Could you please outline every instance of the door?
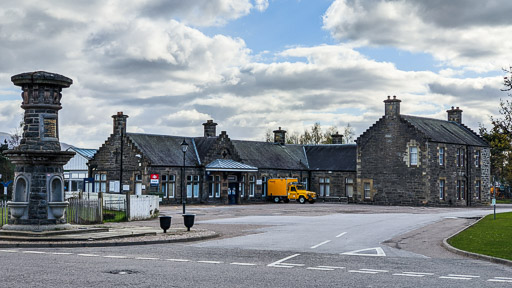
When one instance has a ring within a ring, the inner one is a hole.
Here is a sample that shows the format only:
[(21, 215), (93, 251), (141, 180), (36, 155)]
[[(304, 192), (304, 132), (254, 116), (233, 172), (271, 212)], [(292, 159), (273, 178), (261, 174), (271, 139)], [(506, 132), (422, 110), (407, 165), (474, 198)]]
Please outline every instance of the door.
[(135, 195), (142, 195), (142, 183), (136, 183), (135, 186)]
[(238, 188), (238, 183), (229, 183), (228, 192), (228, 203), (231, 204), (237, 204)]

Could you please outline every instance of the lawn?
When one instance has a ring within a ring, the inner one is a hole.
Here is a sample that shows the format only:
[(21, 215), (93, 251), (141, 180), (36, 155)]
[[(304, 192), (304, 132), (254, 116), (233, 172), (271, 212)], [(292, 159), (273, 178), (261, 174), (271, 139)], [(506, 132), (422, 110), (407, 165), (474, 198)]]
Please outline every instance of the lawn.
[(122, 222), (126, 221), (126, 212), (124, 211), (104, 210), (103, 211), (103, 222)]
[(448, 240), (449, 244), (459, 249), (471, 252), (505, 259), (512, 260), (512, 212), (496, 214), (496, 220), (493, 219), (493, 214), (489, 215), (468, 229)]
[(8, 217), (7, 216), (7, 208), (4, 208), (0, 207), (0, 226), (1, 228), (2, 224), (7, 224)]
[(497, 199), (496, 202), (498, 204), (512, 204), (512, 199)]

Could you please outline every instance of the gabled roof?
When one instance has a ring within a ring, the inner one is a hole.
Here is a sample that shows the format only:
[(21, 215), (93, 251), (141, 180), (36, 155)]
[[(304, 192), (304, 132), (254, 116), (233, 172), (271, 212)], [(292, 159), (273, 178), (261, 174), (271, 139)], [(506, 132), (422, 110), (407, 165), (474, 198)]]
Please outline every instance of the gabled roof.
[(88, 149), (73, 147), (74, 146), (67, 148), (67, 151), (72, 150), (79, 154), (85, 158), (89, 160), (96, 154), (97, 150), (98, 149)]
[(209, 164), (205, 167), (207, 171), (231, 171), (250, 172), (254, 172), (258, 170), (257, 168), (252, 166), (248, 165), (228, 159), (217, 159)]
[(335, 171), (356, 171), (357, 145), (353, 144), (329, 144), (325, 145), (306, 145), (304, 148), (307, 155), (310, 170), (322, 170), (326, 171), (330, 170)]
[(485, 141), (474, 132), (465, 126), (456, 122), (436, 119), (420, 117), (405, 115), (401, 115), (401, 118), (408, 122), (420, 131), (433, 142), (456, 144), (487, 147), (488, 145)]
[(302, 145), (283, 145), (267, 142), (248, 141), (236, 140), (231, 140), (243, 163), (262, 169), (263, 168), (293, 170), (300, 170), (307, 169), (307, 161)]
[(195, 137), (194, 140), (196, 144), (196, 148), (202, 164), (203, 163), (205, 162), (205, 158), (210, 148), (216, 143), (217, 139), (217, 137)]
[(143, 154), (144, 156), (148, 158), (153, 166), (183, 166), (183, 153), (180, 147), (184, 139), (189, 146), (187, 152), (185, 155), (186, 158), (185, 163), (186, 166), (197, 166), (199, 163), (197, 156), (196, 150), (194, 147), (193, 139), (191, 138), (176, 136), (159, 135), (132, 133), (127, 133), (127, 135), (130, 139)]

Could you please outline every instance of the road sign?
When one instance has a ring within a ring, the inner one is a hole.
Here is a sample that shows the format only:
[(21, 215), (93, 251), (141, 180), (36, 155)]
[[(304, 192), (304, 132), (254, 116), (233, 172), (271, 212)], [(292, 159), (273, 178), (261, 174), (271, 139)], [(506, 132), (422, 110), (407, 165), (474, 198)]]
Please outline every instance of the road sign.
[(159, 174), (150, 174), (150, 185), (155, 186), (159, 184)]
[(492, 206), (495, 206), (496, 204), (496, 199), (492, 199)]

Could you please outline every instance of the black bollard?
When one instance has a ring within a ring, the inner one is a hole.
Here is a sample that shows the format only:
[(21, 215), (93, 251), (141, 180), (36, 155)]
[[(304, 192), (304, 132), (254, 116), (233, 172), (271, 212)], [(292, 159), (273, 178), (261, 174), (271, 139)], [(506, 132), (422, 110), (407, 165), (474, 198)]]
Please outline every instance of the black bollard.
[(171, 222), (172, 216), (159, 216), (161, 230), (162, 229), (164, 230), (164, 234), (170, 228), (171, 224)]
[(184, 221), (184, 225), (187, 227), (187, 231), (190, 231), (190, 228), (194, 225), (195, 215), (196, 214), (183, 214)]

